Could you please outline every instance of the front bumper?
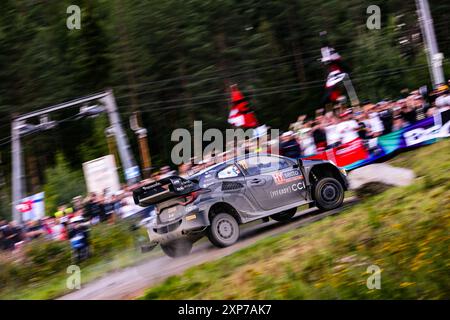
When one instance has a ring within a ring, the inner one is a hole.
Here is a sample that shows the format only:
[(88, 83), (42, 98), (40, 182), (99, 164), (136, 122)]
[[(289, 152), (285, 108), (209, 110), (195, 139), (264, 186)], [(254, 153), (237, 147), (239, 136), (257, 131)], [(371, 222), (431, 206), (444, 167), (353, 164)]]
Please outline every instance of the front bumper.
[(157, 223), (151, 225), (147, 227), (147, 232), (149, 237), (150, 243), (154, 244), (158, 244), (165, 243), (194, 234), (202, 232), (209, 224), (209, 222), (206, 214), (202, 212), (190, 212), (184, 216), (180, 219), (163, 224)]

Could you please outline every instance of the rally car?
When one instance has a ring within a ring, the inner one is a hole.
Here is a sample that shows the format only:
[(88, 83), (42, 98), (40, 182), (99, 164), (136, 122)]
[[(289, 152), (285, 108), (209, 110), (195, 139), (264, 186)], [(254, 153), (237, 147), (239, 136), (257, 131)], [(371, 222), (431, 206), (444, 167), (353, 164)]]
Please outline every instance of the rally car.
[(156, 218), (151, 220), (146, 226), (151, 248), (159, 244), (164, 252), (172, 258), (188, 254), (194, 242), (206, 235), (216, 247), (225, 247), (233, 244), (239, 239), (239, 225), (259, 219), (266, 221), (270, 218), (277, 221), (287, 221), (295, 215), (298, 206), (306, 204), (317, 207), (322, 210), (331, 210), (342, 205), (347, 184), (346, 172), (328, 161), (318, 160), (296, 160), (282, 156), (267, 154), (247, 154), (212, 166), (188, 178), (177, 176), (171, 176), (136, 189), (133, 194), (135, 203), (144, 206), (154, 205), (156, 209)]

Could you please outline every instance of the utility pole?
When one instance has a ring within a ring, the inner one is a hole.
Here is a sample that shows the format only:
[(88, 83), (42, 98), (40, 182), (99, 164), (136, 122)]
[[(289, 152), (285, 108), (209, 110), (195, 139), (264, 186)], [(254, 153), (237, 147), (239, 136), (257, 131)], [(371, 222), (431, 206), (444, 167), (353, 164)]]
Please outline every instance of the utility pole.
[(149, 178), (151, 174), (151, 161), (147, 138), (147, 131), (144, 127), (136, 131), (137, 137), (138, 136), (140, 151), (141, 158), (142, 160), (143, 174), (145, 178)]
[(107, 95), (102, 98), (101, 99), (106, 108), (111, 125), (113, 131), (115, 136), (118, 150), (125, 176), (128, 184), (130, 184), (138, 181), (140, 176), (139, 172), (139, 168), (137, 167), (128, 144), (127, 137), (122, 127), (115, 99), (112, 90), (108, 90)]
[(431, 78), (433, 87), (436, 88), (440, 84), (445, 83), (445, 79), (443, 70), (442, 66), (443, 54), (439, 52), (434, 29), (433, 20), (430, 11), (428, 0), (416, 0), (416, 3), (421, 30), (424, 41)]
[(115, 136), (114, 131), (112, 127), (109, 127), (105, 129), (105, 135), (107, 139), (108, 149), (110, 154), (114, 156), (115, 163), (117, 164), (117, 169), (121, 168), (120, 167), (120, 158), (119, 158), (116, 146), (115, 140)]
[(19, 129), (21, 122), (20, 120), (13, 120), (11, 127), (12, 151), (12, 216), (14, 221), (21, 222), (21, 213), (16, 209), (16, 207), (25, 194), (24, 189), (23, 161), (22, 156), (22, 152)]
[(151, 159), (149, 150), (148, 145), (147, 134), (147, 130), (142, 127), (142, 122), (139, 111), (135, 111), (130, 117), (130, 128), (133, 130), (137, 137), (139, 145), (139, 149), (143, 174), (144, 178), (149, 178), (151, 174)]

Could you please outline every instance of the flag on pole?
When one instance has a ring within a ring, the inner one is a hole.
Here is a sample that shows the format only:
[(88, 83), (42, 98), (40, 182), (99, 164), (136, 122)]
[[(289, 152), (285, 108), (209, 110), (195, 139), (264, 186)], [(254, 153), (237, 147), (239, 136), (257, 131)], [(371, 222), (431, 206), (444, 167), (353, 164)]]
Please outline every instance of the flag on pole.
[(254, 113), (250, 108), (249, 103), (237, 87), (236, 83), (235, 85), (230, 86), (231, 92), (231, 108), (228, 119), (229, 123), (236, 127), (250, 128), (254, 128), (258, 126), (258, 122)]
[(342, 70), (341, 61), (341, 57), (332, 47), (326, 46), (321, 49), (322, 57), (321, 61), (326, 65), (328, 70), (328, 74), (325, 85), (326, 93), (324, 99), (325, 103), (330, 102), (335, 103), (342, 94), (339, 85), (348, 75)]

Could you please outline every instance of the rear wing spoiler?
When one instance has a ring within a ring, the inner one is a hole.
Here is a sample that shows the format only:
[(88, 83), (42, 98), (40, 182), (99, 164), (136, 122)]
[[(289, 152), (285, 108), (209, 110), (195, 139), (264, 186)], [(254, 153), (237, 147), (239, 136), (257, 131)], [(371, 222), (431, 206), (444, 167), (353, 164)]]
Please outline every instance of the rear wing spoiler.
[(178, 176), (172, 176), (165, 178), (141, 187), (133, 191), (133, 197), (135, 204), (139, 205), (144, 207), (156, 204), (172, 198), (178, 197), (189, 194), (200, 189), (199, 185), (195, 182)]

